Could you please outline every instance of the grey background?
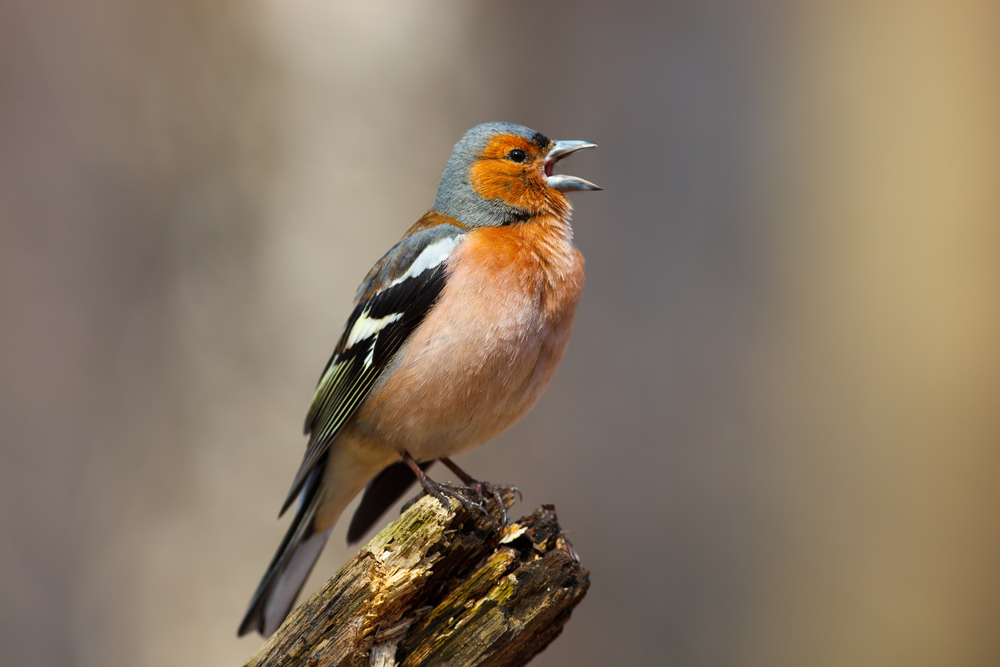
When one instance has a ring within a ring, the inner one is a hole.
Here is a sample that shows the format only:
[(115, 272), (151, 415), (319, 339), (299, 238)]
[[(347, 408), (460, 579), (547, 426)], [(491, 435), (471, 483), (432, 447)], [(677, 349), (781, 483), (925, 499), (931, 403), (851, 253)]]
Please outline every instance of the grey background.
[[(369, 266), (429, 207), (451, 147), (468, 127), (490, 119), (522, 123), (556, 138), (593, 140), (601, 146), (563, 164), (606, 190), (574, 195), (576, 241), (587, 257), (587, 283), (567, 358), (541, 403), (519, 426), (458, 461), (475, 475), (521, 486), (524, 512), (551, 501), (594, 582), (589, 595), (539, 665), (994, 665), (1000, 663), (1000, 408), (1000, 12), (994, 2), (479, 3), (468, 0), (340, 2), (311, 0), (210, 1), (0, 1), (0, 660), (9, 665), (240, 665), (260, 644), (234, 635), (246, 602), (287, 525), (274, 517), (305, 446), (299, 431), (313, 386), (350, 310), (350, 297)], [(308, 587), (314, 589), (349, 557), (339, 525)]]

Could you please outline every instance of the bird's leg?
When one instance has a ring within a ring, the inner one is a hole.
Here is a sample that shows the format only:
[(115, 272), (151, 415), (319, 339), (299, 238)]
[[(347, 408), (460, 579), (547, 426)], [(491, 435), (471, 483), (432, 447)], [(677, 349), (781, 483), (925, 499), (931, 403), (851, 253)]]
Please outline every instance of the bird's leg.
[[(473, 492), (475, 488), (436, 482), (431, 479), (408, 453), (403, 451), (403, 460), (410, 468), (417, 478), (425, 492), (440, 502), (446, 509), (450, 510), (450, 504), (445, 496), (446, 494), (453, 497), (468, 509), (475, 509), (483, 513), (488, 517), (489, 515), (481, 503), (477, 503), (465, 494)], [(480, 491), (480, 500), (482, 500), (482, 492)]]
[(488, 482), (482, 482), (477, 480), (467, 473), (449, 458), (446, 457), (439, 460), (443, 463), (450, 469), (469, 487), (477, 491), (480, 504), (485, 503), (484, 490), (489, 492), (497, 503), (501, 511), (502, 515), (503, 525), (507, 525), (507, 518), (506, 505), (500, 493), (500, 489), (508, 489), (517, 493), (519, 500), (522, 496), (520, 491), (516, 486), (506, 485), (495, 485)]

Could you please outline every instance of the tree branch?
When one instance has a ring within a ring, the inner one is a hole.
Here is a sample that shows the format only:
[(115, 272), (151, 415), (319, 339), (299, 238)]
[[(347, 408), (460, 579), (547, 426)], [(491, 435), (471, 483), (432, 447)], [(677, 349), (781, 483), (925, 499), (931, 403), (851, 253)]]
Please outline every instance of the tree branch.
[[(589, 587), (589, 576), (562, 533), (552, 506), (546, 505), (530, 515), (501, 529), (497, 504), (489, 504), (494, 514), (490, 518), (453, 500), (449, 511), (432, 498), (423, 496), (361, 550), (323, 587), (287, 619), (245, 667), (307, 666), (381, 667), (435, 665), (514, 667), (525, 664), (554, 640)], [(507, 508), (513, 503), (513, 493), (503, 493)]]

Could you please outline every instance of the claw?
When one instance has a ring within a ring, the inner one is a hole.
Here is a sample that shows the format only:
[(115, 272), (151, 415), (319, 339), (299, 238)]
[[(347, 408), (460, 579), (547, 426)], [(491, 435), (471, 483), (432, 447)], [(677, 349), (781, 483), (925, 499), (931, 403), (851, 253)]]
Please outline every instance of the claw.
[[(522, 499), (521, 491), (515, 486), (507, 485), (496, 485), (486, 482), (480, 482), (468, 474), (448, 458), (439, 459), (460, 478), (464, 485), (435, 482), (428, 477), (424, 471), (407, 452), (403, 452), (403, 459), (416, 476), (426, 494), (435, 498), (449, 511), (451, 506), (445, 495), (451, 496), (469, 510), (475, 509), (482, 513), (487, 519), (492, 520), (492, 516), (485, 507), (487, 492), (497, 504), (501, 514), (501, 527), (506, 526), (508, 522), (507, 507), (501, 492), (506, 491), (515, 493)], [(473, 493), (478, 499), (478, 503), (470, 497)]]
[(501, 526), (506, 526), (508, 521), (507, 510), (506, 504), (500, 490), (510, 490), (518, 494), (519, 499), (523, 496), (517, 487), (509, 485), (495, 485), (491, 483), (478, 481), (463, 470), (456, 464), (448, 458), (442, 458), (441, 461), (450, 469), (469, 487), (474, 488), (477, 492), (481, 504), (485, 504), (485, 496), (484, 492), (488, 492), (496, 502), (500, 510), (502, 519)]
[[(445, 494), (454, 498), (470, 511), (474, 509), (484, 514), (487, 519), (491, 518), (484, 506), (484, 501), (482, 489), (477, 489), (475, 484), (467, 486), (436, 482), (429, 477), (412, 458), (409, 454), (404, 452), (403, 459), (415, 474), (425, 493), (438, 500), (445, 509), (450, 511), (450, 504)], [(477, 490), (480, 501), (478, 504), (468, 496)]]
[(448, 500), (437, 485), (425, 484), (421, 484), (425, 492), (433, 497), (444, 507), (446, 511), (450, 511), (450, 504)]

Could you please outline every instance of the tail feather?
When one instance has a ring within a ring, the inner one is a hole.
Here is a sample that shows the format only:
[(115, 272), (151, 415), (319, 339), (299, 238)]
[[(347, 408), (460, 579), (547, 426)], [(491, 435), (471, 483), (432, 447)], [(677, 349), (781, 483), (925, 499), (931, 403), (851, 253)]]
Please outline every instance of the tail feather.
[(332, 530), (332, 525), (321, 531), (314, 531), (313, 522), (321, 496), (319, 489), (325, 465), (316, 465), (303, 488), (300, 504), (292, 523), (252, 598), (246, 613), (238, 629), (238, 637), (255, 631), (267, 638), (279, 627), (290, 611)]
[[(396, 462), (386, 467), (366, 486), (360, 502), (354, 514), (347, 533), (347, 544), (351, 545), (359, 541), (364, 535), (401, 496), (418, 480), (405, 462)], [(418, 464), (425, 471), (434, 464), (433, 460)]]

